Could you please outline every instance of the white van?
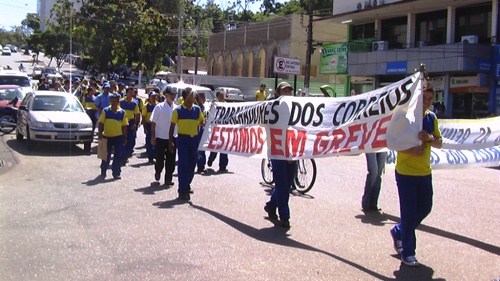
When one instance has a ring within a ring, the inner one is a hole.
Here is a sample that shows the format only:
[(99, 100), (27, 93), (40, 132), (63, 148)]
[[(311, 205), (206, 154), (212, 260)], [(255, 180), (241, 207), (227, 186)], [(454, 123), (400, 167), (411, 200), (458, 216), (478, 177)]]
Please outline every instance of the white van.
[(177, 105), (177, 101), (181, 96), (182, 98), (182, 92), (185, 88), (190, 87), (190, 88), (198, 93), (204, 93), (206, 98), (206, 102), (204, 105), (206, 111), (209, 110), (211, 103), (216, 100), (210, 88), (195, 85), (187, 84), (183, 82), (177, 82), (179, 83), (175, 83), (167, 84), (167, 85), (163, 87), (162, 92), (163, 94), (167, 89), (172, 90), (176, 93), (176, 97), (175, 102)]

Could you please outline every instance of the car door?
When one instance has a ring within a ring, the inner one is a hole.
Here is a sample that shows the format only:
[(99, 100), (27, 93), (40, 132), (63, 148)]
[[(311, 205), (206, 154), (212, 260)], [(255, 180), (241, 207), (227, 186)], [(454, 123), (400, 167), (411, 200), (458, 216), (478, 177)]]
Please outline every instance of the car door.
[(28, 93), (24, 98), (21, 103), (18, 111), (17, 126), (18, 130), (23, 136), (27, 136), (27, 127), (29, 111), (29, 106), (33, 98), (34, 94), (32, 93)]

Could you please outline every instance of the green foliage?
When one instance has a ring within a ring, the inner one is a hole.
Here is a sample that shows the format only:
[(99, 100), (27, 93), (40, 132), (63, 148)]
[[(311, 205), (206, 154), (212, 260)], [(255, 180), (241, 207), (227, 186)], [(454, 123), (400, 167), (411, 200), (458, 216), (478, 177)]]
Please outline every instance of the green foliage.
[[(47, 54), (59, 59), (69, 52), (86, 56), (99, 71), (105, 71), (110, 63), (130, 66), (138, 64), (146, 70), (154, 71), (161, 67), (162, 58), (169, 54), (174, 56), (177, 52), (179, 25), (181, 24), (183, 55), (207, 57), (209, 36), (213, 33), (224, 31), (229, 23), (240, 25), (250, 22), (267, 20), (270, 18), (295, 13), (305, 14), (308, 8), (309, 0), (291, 0), (283, 4), (272, 0), (229, 0), (226, 7), (221, 7), (212, 0), (207, 0), (203, 6), (198, 5), (198, 0), (118, 0), (57, 0), (51, 11), (52, 22), (46, 32), (39, 32), (40, 19), (35, 14), (28, 14), (23, 23), (23, 29), (18, 32), (31, 35), (27, 42), (31, 49), (36, 50), (45, 49)], [(313, 10), (332, 9), (333, 0), (314, 0)], [(260, 12), (255, 13), (249, 10), (250, 4), (262, 2)], [(74, 6), (75, 2), (82, 3), (81, 8), (77, 11)], [(179, 19), (180, 4), (184, 15)]]

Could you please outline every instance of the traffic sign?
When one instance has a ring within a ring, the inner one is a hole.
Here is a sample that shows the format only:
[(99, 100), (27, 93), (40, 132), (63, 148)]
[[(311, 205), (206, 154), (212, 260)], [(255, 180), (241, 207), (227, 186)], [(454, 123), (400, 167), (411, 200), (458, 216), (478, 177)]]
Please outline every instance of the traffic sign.
[(301, 60), (297, 58), (280, 57), (276, 56), (274, 58), (274, 67), (273, 69), (274, 73), (290, 74), (299, 75), (301, 74)]

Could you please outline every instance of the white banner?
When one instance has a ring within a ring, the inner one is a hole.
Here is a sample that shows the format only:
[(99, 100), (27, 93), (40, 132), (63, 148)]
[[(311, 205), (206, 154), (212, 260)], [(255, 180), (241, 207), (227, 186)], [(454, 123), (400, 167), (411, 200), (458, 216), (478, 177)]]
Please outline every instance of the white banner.
[[(439, 127), (443, 137), (443, 149), (432, 148), (431, 155), (431, 162), (433, 169), (448, 168), (462, 168), (474, 166), (486, 167), (489, 166), (500, 166), (500, 117), (477, 119), (470, 120), (462, 119), (447, 119), (439, 120)], [(388, 156), (386, 163), (389, 165), (394, 165), (396, 151), (391, 151)]]
[(422, 125), (422, 74), (418, 72), (413, 75), (383, 88), (357, 96), (340, 98), (318, 98), (285, 96), (275, 100), (260, 102), (230, 103), (213, 103), (212, 108), (198, 149), (246, 156), (276, 159), (292, 159), (324, 157), (341, 154), (345, 155), (379, 151), (388, 148), (395, 150), (402, 150), (418, 145), (417, 135)]

